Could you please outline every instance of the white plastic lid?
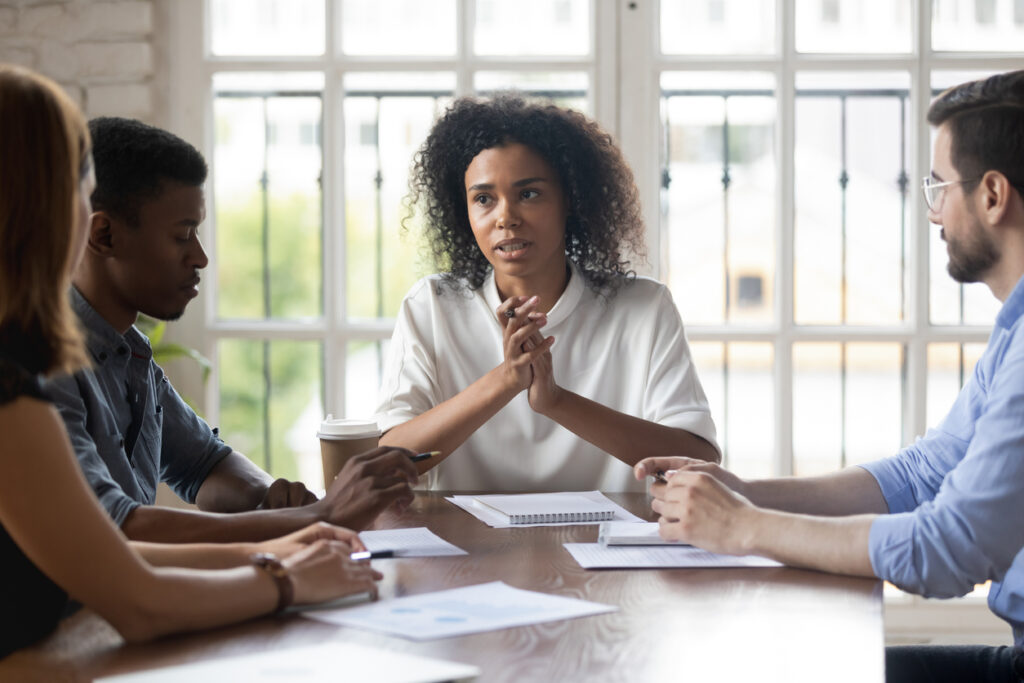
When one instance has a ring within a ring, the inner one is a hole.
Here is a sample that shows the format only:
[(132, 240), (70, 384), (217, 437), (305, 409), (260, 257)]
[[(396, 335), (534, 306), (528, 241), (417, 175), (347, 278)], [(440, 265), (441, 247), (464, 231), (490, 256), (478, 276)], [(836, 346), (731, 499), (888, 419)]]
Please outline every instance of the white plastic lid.
[(323, 439), (351, 439), (379, 437), (381, 433), (374, 418), (356, 419), (335, 419), (330, 413), (321, 424), (317, 437)]

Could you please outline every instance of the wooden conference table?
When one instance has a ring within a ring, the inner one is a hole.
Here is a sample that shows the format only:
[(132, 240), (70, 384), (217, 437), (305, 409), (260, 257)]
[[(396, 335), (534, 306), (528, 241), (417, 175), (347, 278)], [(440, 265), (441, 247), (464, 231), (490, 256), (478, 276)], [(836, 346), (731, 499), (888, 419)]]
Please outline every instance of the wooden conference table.
[[(849, 681), (868, 683), (884, 680), (881, 582), (787, 568), (755, 569), (582, 570), (561, 543), (596, 541), (597, 526), (580, 526), (491, 529), (435, 493), (420, 493), (412, 507), (400, 516), (388, 513), (378, 522), (379, 528), (424, 526), (471, 553), (467, 556), (376, 560), (374, 564), (384, 575), (379, 596), (386, 598), (498, 580), (520, 588), (618, 605), (619, 612), (422, 643), (323, 623), (296, 616), (263, 619), (207, 632), (166, 638), (153, 643), (126, 645), (106, 622), (86, 609), (66, 620), (49, 639), (0, 661), (0, 681), (89, 681), (96, 677), (221, 657), (342, 640), (478, 665), (482, 681)], [(609, 494), (610, 498), (642, 517), (651, 518), (646, 494)], [(344, 680), (344, 662), (339, 660), (339, 680)]]

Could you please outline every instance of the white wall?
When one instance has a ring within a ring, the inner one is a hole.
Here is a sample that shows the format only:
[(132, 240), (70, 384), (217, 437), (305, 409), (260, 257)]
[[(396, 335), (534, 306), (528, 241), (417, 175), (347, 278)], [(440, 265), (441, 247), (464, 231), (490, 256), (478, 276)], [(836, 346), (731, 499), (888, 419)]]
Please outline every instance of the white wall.
[(28, 66), (52, 78), (62, 85), (89, 117), (112, 114), (138, 118), (151, 122), (155, 119), (154, 101), (153, 4), (150, 0), (120, 0), (105, 2), (90, 2), (86, 0), (0, 0), (0, 61)]

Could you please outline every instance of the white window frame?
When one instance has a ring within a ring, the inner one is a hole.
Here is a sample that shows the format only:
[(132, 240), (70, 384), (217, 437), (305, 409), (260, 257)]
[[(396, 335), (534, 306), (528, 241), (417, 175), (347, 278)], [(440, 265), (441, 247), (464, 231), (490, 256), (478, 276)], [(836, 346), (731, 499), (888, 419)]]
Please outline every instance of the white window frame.
[[(925, 121), (932, 70), (1005, 70), (1020, 67), (1022, 54), (934, 53), (931, 49), (931, 0), (912, 1), (913, 53), (892, 55), (822, 55), (798, 53), (795, 48), (795, 0), (776, 0), (778, 53), (766, 56), (723, 57), (660, 55), (657, 0), (593, 0), (591, 56), (580, 58), (513, 59), (471, 56), (473, 1), (457, 0), (457, 53), (453, 58), (406, 59), (335, 56), (337, 30), (327, 31), (325, 56), (282, 58), (220, 58), (207, 55), (209, 25), (204, 19), (205, 0), (178, 0), (165, 10), (170, 43), (168, 127), (201, 146), (212, 166), (212, 77), (215, 72), (236, 70), (321, 71), (325, 74), (323, 121), (324, 166), (323, 187), (339, 189), (324, 192), (324, 319), (316, 323), (276, 321), (219, 321), (215, 314), (215, 265), (211, 265), (202, 297), (195, 301), (174, 333), (213, 358), (221, 338), (323, 341), (326, 412), (344, 413), (346, 384), (345, 349), (350, 341), (388, 339), (393, 321), (351, 321), (346, 316), (344, 213), (342, 170), (345, 142), (334, 122), (343, 121), (341, 75), (347, 71), (450, 71), (456, 73), (456, 96), (472, 92), (472, 74), (478, 70), (572, 70), (588, 72), (590, 107), (602, 125), (616, 136), (635, 173), (645, 213), (650, 264), (640, 271), (658, 278), (665, 273), (661, 242), (659, 75), (663, 71), (769, 72), (776, 78), (777, 193), (774, 323), (762, 326), (687, 326), (690, 341), (769, 342), (774, 346), (775, 434), (773, 472), (781, 476), (793, 473), (793, 428), (792, 347), (799, 342), (895, 342), (904, 345), (906, 355), (903, 442), (926, 431), (927, 347), (934, 342), (985, 343), (989, 327), (932, 325), (928, 319), (929, 293), (928, 227), (915, 182), (930, 169), (930, 133)], [(891, 326), (798, 326), (793, 323), (794, 169), (794, 76), (798, 71), (902, 70), (910, 75), (910, 193), (905, 321)], [(202, 406), (212, 423), (219, 419), (217, 364), (208, 383), (190, 395), (204, 395)], [(215, 224), (211, 215), (203, 229), (208, 252), (215, 254)], [(337, 27), (340, 0), (326, 0), (328, 27)]]
[[(316, 341), (323, 343), (325, 411), (341, 417), (345, 412), (347, 344), (353, 341), (382, 341), (390, 338), (394, 320), (352, 320), (347, 317), (346, 300), (345, 202), (343, 176), (344, 152), (344, 123), (342, 74), (356, 72), (384, 72), (447, 71), (455, 74), (457, 96), (473, 93), (473, 75), (480, 70), (519, 71), (555, 70), (585, 72), (589, 79), (588, 97), (590, 109), (608, 130), (615, 131), (616, 103), (617, 3), (592, 0), (590, 54), (584, 57), (518, 58), (472, 56), (473, 0), (456, 0), (457, 48), (454, 57), (407, 58), (342, 56), (336, 48), (341, 0), (326, 0), (328, 30), (324, 55), (309, 57), (216, 57), (209, 53), (208, 3), (203, 0), (177, 0), (165, 16), (170, 38), (169, 93), (174, 110), (168, 111), (168, 127), (189, 141), (198, 142), (210, 166), (211, 179), (215, 171), (213, 152), (213, 74), (230, 71), (318, 71), (325, 74), (323, 97), (323, 187), (336, 189), (323, 192), (324, 233), (323, 238), (324, 316), (317, 322), (218, 320), (216, 313), (216, 264), (211, 262), (204, 280), (203, 292), (177, 326), (176, 334), (211, 358), (216, 358), (218, 342), (225, 339)], [(201, 407), (210, 423), (217, 423), (220, 417), (218, 368), (216, 362), (205, 387), (188, 387), (194, 396), (203, 395)], [(212, 258), (216, 253), (216, 225), (212, 210), (202, 229), (204, 244)], [(211, 202), (212, 183), (207, 183), (207, 200)], [(367, 387), (366, 391), (376, 394), (376, 387)]]
[[(933, 325), (929, 319), (929, 228), (917, 182), (930, 172), (930, 129), (926, 122), (932, 72), (944, 70), (1008, 70), (1021, 67), (1022, 54), (936, 53), (931, 50), (931, 0), (912, 0), (913, 53), (880, 55), (823, 55), (798, 53), (795, 48), (795, 0), (776, 0), (777, 54), (739, 57), (661, 55), (656, 1), (622, 2), (632, 8), (622, 12), (620, 35), (623, 73), (633, 74), (621, 81), (621, 142), (636, 174), (649, 226), (661, 226), (660, 216), (654, 213), (660, 205), (661, 122), (658, 113), (659, 75), (664, 71), (766, 72), (774, 76), (776, 83), (777, 215), (774, 302), (774, 323), (761, 326), (686, 326), (690, 341), (737, 342), (770, 342), (774, 349), (775, 432), (773, 475), (782, 476), (793, 474), (793, 422), (801, 417), (793, 414), (793, 345), (802, 342), (896, 342), (905, 346), (906, 370), (902, 434), (904, 444), (926, 431), (927, 345), (938, 342), (986, 343), (991, 327)], [(794, 230), (795, 73), (805, 71), (888, 71), (903, 71), (910, 75), (910, 119), (908, 133), (911, 137), (907, 272), (905, 320), (901, 324), (884, 326), (842, 325), (803, 326), (794, 324), (793, 282)], [(664, 256), (660, 249), (660, 227), (648, 232), (649, 252), (663, 259), (652, 264), (655, 277), (664, 274)]]

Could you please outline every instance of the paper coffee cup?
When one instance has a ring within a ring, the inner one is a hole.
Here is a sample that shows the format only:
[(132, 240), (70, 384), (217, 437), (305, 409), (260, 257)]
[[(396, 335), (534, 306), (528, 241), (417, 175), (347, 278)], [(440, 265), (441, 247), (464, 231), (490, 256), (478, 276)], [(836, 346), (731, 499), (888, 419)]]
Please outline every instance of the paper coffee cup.
[(321, 424), (317, 436), (320, 440), (325, 489), (329, 488), (331, 483), (351, 457), (377, 447), (381, 433), (375, 419), (336, 419), (329, 414)]

